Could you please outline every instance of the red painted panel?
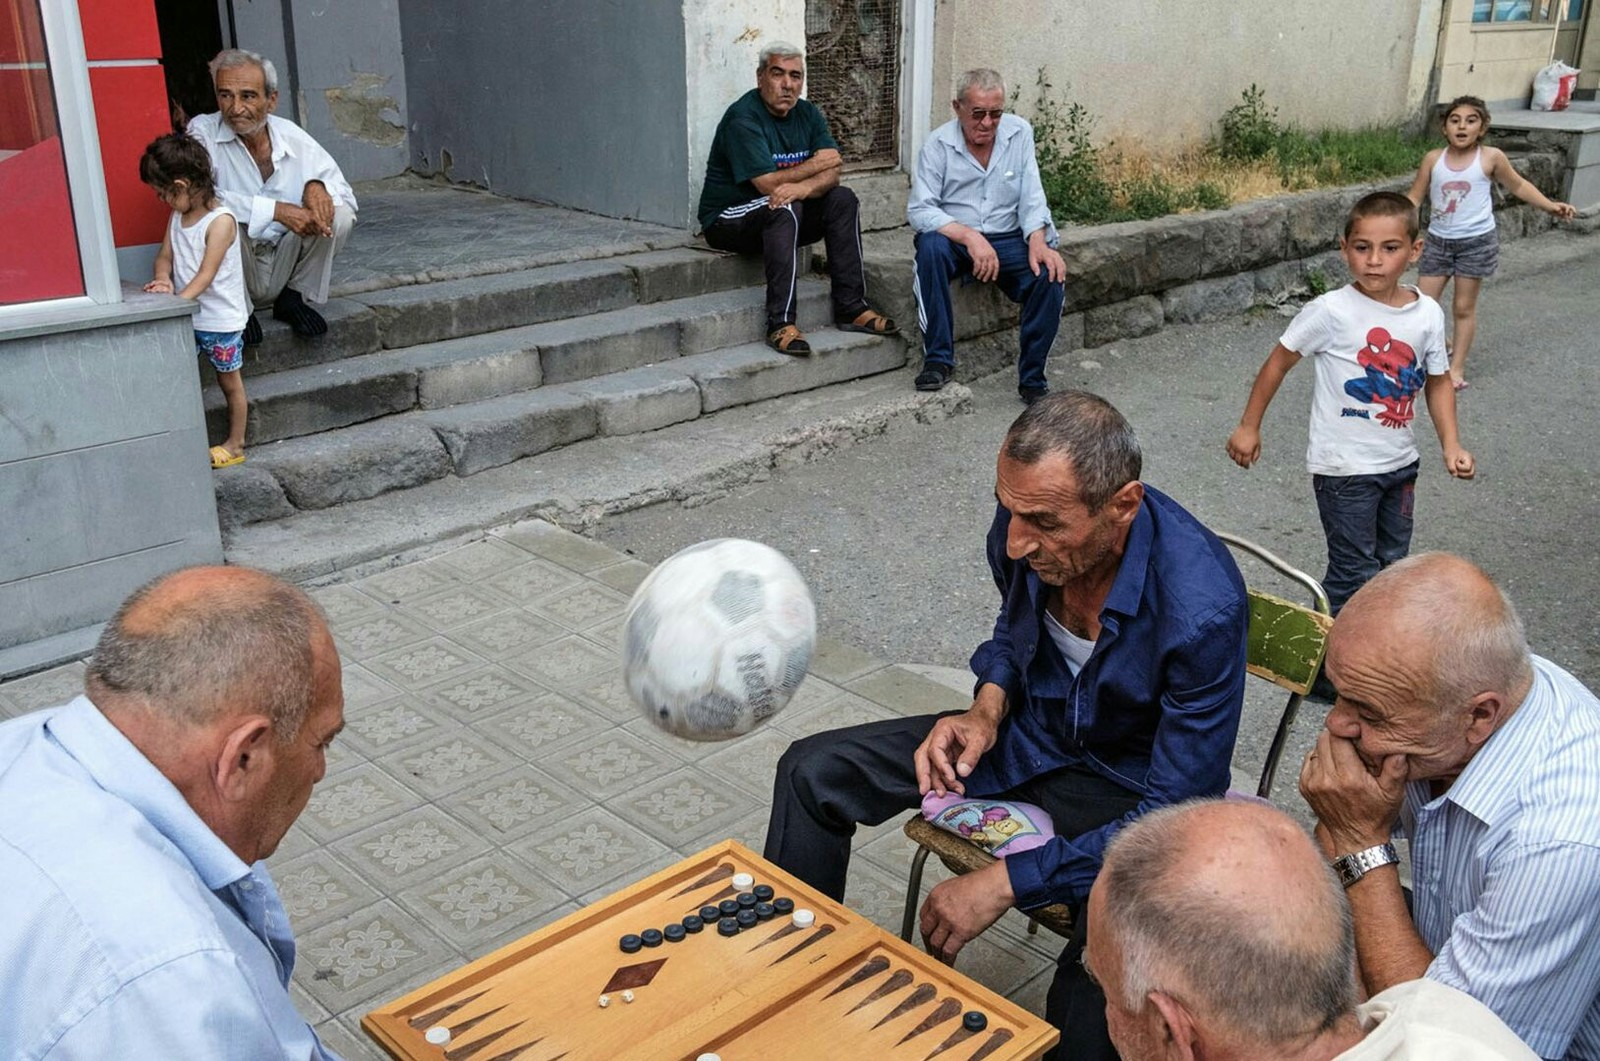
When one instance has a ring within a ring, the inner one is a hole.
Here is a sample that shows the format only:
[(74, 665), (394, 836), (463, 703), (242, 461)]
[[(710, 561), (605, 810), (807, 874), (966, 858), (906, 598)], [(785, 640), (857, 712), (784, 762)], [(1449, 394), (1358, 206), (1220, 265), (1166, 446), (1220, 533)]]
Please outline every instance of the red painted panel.
[(0, 150), (21, 150), (58, 134), (51, 85), (46, 71), (26, 69), (0, 70)]
[(66, 297), (84, 293), (60, 139), (53, 137), (25, 150), (0, 160), (0, 304)]
[(161, 55), (158, 27), (153, 0), (79, 0), (79, 10), (87, 58), (91, 61), (113, 59), (158, 59)]
[(16, 63), (30, 61), (42, 61), (44, 55), (42, 30), (37, 0), (0, 0), (0, 63)]
[(89, 72), (115, 244), (120, 247), (160, 242), (169, 211), (138, 178), (138, 162), (149, 141), (170, 130), (164, 77), (160, 66), (133, 67), (92, 67)]

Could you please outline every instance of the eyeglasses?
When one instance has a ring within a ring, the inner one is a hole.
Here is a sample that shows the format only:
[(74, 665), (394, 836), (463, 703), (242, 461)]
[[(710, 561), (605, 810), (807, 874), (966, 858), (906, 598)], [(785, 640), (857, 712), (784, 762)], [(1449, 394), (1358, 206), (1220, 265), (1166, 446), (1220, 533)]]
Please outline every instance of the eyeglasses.
[(983, 122), (991, 118), (997, 121), (1002, 117), (1005, 112), (1003, 108), (994, 108), (990, 109), (976, 108), (969, 108), (968, 112), (970, 117), (975, 121), (979, 122)]

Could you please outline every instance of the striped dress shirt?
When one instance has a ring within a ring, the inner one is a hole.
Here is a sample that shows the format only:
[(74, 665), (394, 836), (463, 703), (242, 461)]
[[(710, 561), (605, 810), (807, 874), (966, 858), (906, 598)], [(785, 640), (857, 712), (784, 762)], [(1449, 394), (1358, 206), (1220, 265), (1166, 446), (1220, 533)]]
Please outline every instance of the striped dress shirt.
[(1532, 688), (1523, 702), (1442, 796), (1430, 799), (1426, 781), (1409, 784), (1401, 821), (1411, 841), (1416, 927), (1435, 956), (1426, 976), (1467, 992), (1487, 1005), (1543, 1058), (1600, 1061), (1600, 701), (1566, 671), (1536, 655)]

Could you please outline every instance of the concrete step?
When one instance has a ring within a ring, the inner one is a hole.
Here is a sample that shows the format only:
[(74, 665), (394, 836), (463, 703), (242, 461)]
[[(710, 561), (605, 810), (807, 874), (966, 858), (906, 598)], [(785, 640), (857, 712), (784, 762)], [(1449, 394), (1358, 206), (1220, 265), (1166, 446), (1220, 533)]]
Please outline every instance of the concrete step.
[(911, 178), (906, 172), (897, 170), (864, 170), (844, 173), (841, 180), (856, 193), (860, 206), (860, 228), (863, 233), (897, 228), (906, 225), (906, 212)]
[[(227, 561), (261, 567), (295, 581), (353, 577), (413, 560), (454, 544), (482, 537), (489, 528), (526, 518), (542, 518), (576, 531), (591, 526), (607, 515), (659, 503), (699, 504), (715, 499), (744, 484), (765, 479), (775, 468), (809, 462), (864, 440), (933, 423), (970, 411), (972, 394), (958, 383), (930, 395), (913, 391), (910, 371), (900, 371), (750, 404), (641, 435), (593, 438), (465, 478), (447, 475), (411, 487), (325, 509), (294, 512), (285, 518), (230, 528), (225, 534)], [(229, 473), (266, 474), (267, 452), (301, 444), (290, 442), (267, 448), (248, 463), (218, 474), (220, 496)]]
[[(746, 287), (657, 302), (363, 355), (276, 372), (247, 382), (250, 411), (246, 442), (252, 446), (327, 431), (415, 409), (437, 409), (551, 385), (575, 382), (737, 344), (762, 334), (765, 320), (763, 287)], [(828, 320), (828, 288), (824, 281), (805, 279), (798, 285), (801, 322)], [(208, 424), (212, 434), (226, 434), (226, 405), (220, 389), (213, 384), (204, 389)]]
[(588, 438), (638, 435), (728, 409), (902, 368), (906, 353), (902, 342), (826, 328), (811, 333), (812, 356), (801, 358), (779, 354), (758, 343), (740, 344), (573, 383), (550, 385), (439, 409), (418, 410), (253, 448), (248, 463), (216, 474), (219, 518), (227, 528), (340, 505), (450, 476), (470, 476)]

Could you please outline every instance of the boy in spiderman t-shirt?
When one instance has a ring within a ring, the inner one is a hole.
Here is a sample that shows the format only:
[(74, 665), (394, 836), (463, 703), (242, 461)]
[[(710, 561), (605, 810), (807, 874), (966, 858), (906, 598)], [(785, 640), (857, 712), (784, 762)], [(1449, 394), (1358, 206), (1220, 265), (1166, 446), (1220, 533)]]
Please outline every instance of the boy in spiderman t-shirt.
[(1312, 300), (1293, 320), (1258, 373), (1239, 424), (1226, 444), (1229, 457), (1248, 469), (1261, 456), (1260, 426), (1267, 408), (1289, 370), (1305, 355), (1314, 356), (1316, 370), (1307, 459), (1328, 548), (1328, 567), (1323, 582), (1335, 614), (1355, 591), (1381, 569), (1407, 555), (1412, 533), (1414, 486), (1420, 463), (1412, 429), (1417, 391), (1422, 391), (1441, 444), (1446, 469), (1454, 478), (1471, 479), (1475, 472), (1473, 457), (1458, 441), (1455, 395), (1450, 379), (1443, 312), (1435, 301), (1398, 280), (1422, 250), (1416, 206), (1402, 194), (1377, 191), (1352, 206), (1340, 245), (1354, 282)]

